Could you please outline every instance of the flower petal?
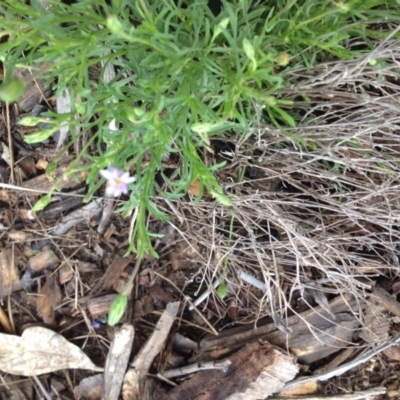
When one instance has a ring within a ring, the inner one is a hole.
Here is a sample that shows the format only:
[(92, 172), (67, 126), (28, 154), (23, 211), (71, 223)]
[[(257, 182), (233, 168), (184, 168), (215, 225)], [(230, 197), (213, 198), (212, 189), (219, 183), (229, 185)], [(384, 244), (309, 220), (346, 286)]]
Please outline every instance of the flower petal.
[(101, 170), (100, 173), (101, 176), (107, 180), (115, 179), (114, 178), (114, 174), (109, 170)]
[(124, 179), (123, 178), (123, 182), (127, 184), (129, 184), (135, 182), (136, 182), (136, 178), (134, 177), (128, 177)]

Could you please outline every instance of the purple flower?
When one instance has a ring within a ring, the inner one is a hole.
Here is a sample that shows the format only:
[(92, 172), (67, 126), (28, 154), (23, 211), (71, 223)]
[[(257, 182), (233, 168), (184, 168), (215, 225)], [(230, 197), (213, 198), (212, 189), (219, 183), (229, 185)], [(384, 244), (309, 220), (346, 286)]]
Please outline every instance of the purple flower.
[(95, 320), (91, 322), (90, 326), (95, 329), (97, 329), (101, 327), (101, 322), (97, 321), (99, 320)]
[(130, 177), (129, 172), (125, 172), (121, 171), (114, 167), (110, 167), (106, 170), (101, 170), (100, 175), (107, 180), (106, 195), (112, 197), (118, 197), (122, 194), (128, 194), (128, 184), (132, 183), (136, 181), (136, 177)]

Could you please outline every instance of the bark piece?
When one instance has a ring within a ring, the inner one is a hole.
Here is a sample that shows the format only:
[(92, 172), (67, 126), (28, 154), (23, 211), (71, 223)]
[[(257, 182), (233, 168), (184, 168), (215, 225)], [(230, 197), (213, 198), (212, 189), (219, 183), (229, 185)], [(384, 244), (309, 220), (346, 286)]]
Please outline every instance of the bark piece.
[(89, 299), (87, 303), (87, 307), (90, 313), (93, 318), (96, 318), (101, 315), (108, 314), (111, 305), (116, 296), (116, 294), (112, 294), (108, 295)]
[(318, 369), (314, 372), (314, 375), (322, 374), (335, 369), (337, 367), (352, 357), (357, 350), (358, 349), (354, 347), (352, 348), (348, 348), (343, 350), (339, 352), (339, 354), (335, 356), (333, 360), (331, 361), (326, 365)]
[(126, 370), (131, 352), (132, 345), (134, 337), (134, 329), (132, 325), (124, 324), (116, 334), (110, 347), (106, 362), (104, 376), (103, 393), (102, 397), (104, 400), (113, 399), (117, 399), (120, 393)]
[(384, 289), (379, 287), (375, 287), (373, 294), (376, 298), (376, 301), (380, 303), (384, 307), (393, 314), (398, 317), (400, 317), (400, 303), (385, 290)]
[[(34, 79), (33, 73), (30, 69), (16, 68), (12, 73), (13, 78), (19, 79), (25, 82), (26, 86), (24, 92), (17, 102), (19, 108), (25, 112), (30, 112), (33, 108), (33, 107), (41, 102), (44, 96), (46, 99), (51, 93), (51, 88), (46, 88), (44, 79)], [(43, 70), (47, 65), (43, 63), (35, 65), (38, 69)]]
[(59, 218), (62, 213), (66, 213), (72, 209), (82, 205), (83, 203), (83, 197), (77, 197), (68, 197), (62, 200), (52, 204), (48, 205), (45, 210), (39, 212), (38, 215), (39, 218), (44, 219)]
[(308, 396), (304, 397), (294, 396), (295, 397), (289, 396), (281, 396), (273, 398), (279, 400), (376, 400), (377, 396), (381, 395), (386, 394), (387, 390), (383, 387), (377, 387), (379, 388), (374, 388), (363, 391), (359, 391), (352, 393), (343, 394), (328, 396)]
[[(279, 393), (279, 396), (286, 399), (287, 398), (291, 396), (303, 396), (318, 392), (318, 384), (317, 380), (315, 380), (307, 383), (303, 385), (293, 389), (284, 391)], [(306, 398), (310, 399), (310, 396)], [(305, 399), (305, 397), (302, 398)]]
[(37, 272), (47, 268), (53, 267), (60, 262), (58, 258), (52, 250), (48, 249), (42, 251), (38, 254), (30, 258), (28, 265), (33, 271)]
[(123, 388), (123, 396), (124, 400), (129, 399), (141, 399), (145, 384), (145, 378), (155, 357), (161, 350), (168, 335), (178, 311), (180, 303), (178, 302), (174, 302), (169, 304), (168, 304), (157, 324), (153, 333), (139, 352), (134, 361), (131, 368), (125, 376)]
[(0, 326), (4, 329), (5, 333), (12, 334), (14, 334), (15, 333), (14, 326), (12, 325), (10, 320), (6, 313), (4, 311), (2, 307), (0, 305)]
[(54, 235), (62, 235), (66, 233), (70, 229), (74, 226), (82, 222), (87, 221), (96, 215), (101, 212), (102, 200), (97, 198), (81, 208), (77, 210), (72, 212), (66, 216), (62, 218), (61, 222), (56, 226), (53, 232)]
[(156, 397), (157, 400), (176, 400), (181, 399), (204, 400), (224, 399), (229, 400), (253, 400), (264, 398), (281, 390), (285, 383), (293, 379), (298, 372), (298, 368), (293, 361), (291, 356), (286, 355), (268, 343), (260, 340), (248, 345), (230, 357), (231, 364), (226, 371), (220, 370), (211, 370), (198, 372), (192, 378), (185, 381), (179, 386), (173, 389), (166, 394)]
[[(331, 301), (329, 311), (324, 307), (316, 307), (300, 314), (289, 317), (285, 321), (291, 332), (285, 335), (272, 323), (262, 325), (257, 328), (240, 327), (225, 330), (218, 337), (207, 336), (200, 342), (200, 352), (191, 361), (203, 361), (219, 359), (242, 347), (243, 343), (247, 343), (259, 338), (262, 338), (279, 347), (288, 348), (297, 356), (300, 362), (307, 364), (325, 357), (337, 351), (341, 347), (348, 347), (352, 340), (353, 331), (358, 327), (359, 323), (350, 310), (357, 306), (354, 297), (344, 298), (340, 296)], [(335, 314), (335, 321), (332, 320), (331, 313)]]
[(91, 400), (100, 400), (102, 396), (103, 376), (102, 374), (96, 374), (96, 375), (85, 378), (79, 383), (79, 385), (74, 388), (74, 394), (78, 399)]
[(18, 276), (19, 275), (18, 270), (16, 266), (16, 260), (13, 260), (12, 251), (8, 249), (0, 252), (0, 300), (6, 296), (10, 295), (15, 291), (21, 289), (21, 283)]
[(53, 324), (55, 321), (55, 313), (50, 300), (49, 295), (49, 288), (47, 283), (45, 283), (42, 288), (38, 297), (37, 296), (36, 304), (37, 312), (38, 314), (46, 324)]
[(61, 285), (68, 283), (72, 278), (73, 276), (73, 271), (70, 265), (69, 265), (65, 263), (60, 267), (59, 272), (59, 281)]
[(66, 171), (72, 166), (70, 165), (63, 165), (58, 167), (52, 175), (52, 179), (50, 181), (44, 174), (23, 182), (21, 186), (24, 188), (29, 189), (36, 190), (40, 192), (48, 192), (54, 187), (55, 181), (62, 177), (58, 183), (57, 181), (57, 188), (62, 189), (73, 188), (77, 186), (79, 181), (80, 183), (84, 182), (88, 174), (88, 171), (83, 171), (75, 172), (72, 176), (71, 174), (65, 175)]
[(108, 267), (104, 274), (95, 286), (92, 291), (93, 294), (101, 290), (111, 288), (116, 281), (120, 278), (121, 274), (131, 261), (131, 259), (122, 257), (118, 255), (116, 255), (112, 262)]
[(389, 330), (391, 323), (390, 319), (384, 315), (385, 307), (381, 304), (377, 304), (377, 300), (371, 299), (371, 304), (366, 310), (364, 323), (359, 335), (363, 340), (370, 344), (380, 343), (386, 340), (389, 336)]
[(303, 385), (311, 381), (317, 380), (324, 381), (336, 376), (339, 376), (356, 367), (366, 362), (373, 357), (391, 347), (400, 344), (400, 334), (392, 339), (389, 340), (384, 343), (382, 343), (356, 358), (330, 371), (315, 375), (314, 376), (289, 382), (282, 390), (287, 390), (295, 388)]

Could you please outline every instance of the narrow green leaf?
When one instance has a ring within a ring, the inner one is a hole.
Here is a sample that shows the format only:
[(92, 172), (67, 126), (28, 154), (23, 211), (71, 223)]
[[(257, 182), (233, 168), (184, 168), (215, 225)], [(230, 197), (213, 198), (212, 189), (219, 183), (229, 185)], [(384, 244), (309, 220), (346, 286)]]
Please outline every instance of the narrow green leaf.
[(51, 197), (51, 193), (49, 193), (39, 199), (35, 204), (32, 209), (32, 211), (37, 212), (41, 211), (42, 210), (50, 203)]
[(223, 205), (228, 206), (232, 206), (232, 201), (225, 195), (212, 190), (211, 189), (210, 193), (217, 201)]

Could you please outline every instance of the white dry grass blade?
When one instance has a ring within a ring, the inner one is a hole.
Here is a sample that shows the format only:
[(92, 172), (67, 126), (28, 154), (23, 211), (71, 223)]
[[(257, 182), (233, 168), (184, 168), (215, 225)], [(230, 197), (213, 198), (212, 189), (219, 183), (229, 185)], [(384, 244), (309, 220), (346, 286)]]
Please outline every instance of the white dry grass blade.
[(95, 366), (83, 351), (60, 335), (55, 332), (43, 327), (30, 327), (25, 330), (21, 337), (10, 335), (0, 333), (0, 370), (13, 375), (32, 376), (44, 374), (63, 369), (86, 369), (96, 371), (102, 371), (103, 369)]
[[(104, 201), (104, 206), (98, 226), (97, 231), (99, 234), (103, 233), (106, 227), (112, 213), (114, 206), (114, 200), (110, 198), (106, 198)], [(103, 79), (106, 83), (110, 83), (114, 79), (116, 75), (114, 67), (112, 64), (103, 62), (101, 62), (103, 69)], [(108, 124), (108, 129), (112, 132), (118, 130), (116, 119), (115, 118)], [(117, 103), (118, 102), (116, 98), (112, 102)], [(108, 51), (105, 55), (109, 54)]]
[[(70, 94), (68, 89), (64, 89), (56, 98), (56, 109), (58, 114), (71, 113), (71, 99)], [(61, 148), (67, 139), (69, 132), (69, 126), (66, 122), (60, 126), (59, 133), (57, 141), (57, 151)]]

